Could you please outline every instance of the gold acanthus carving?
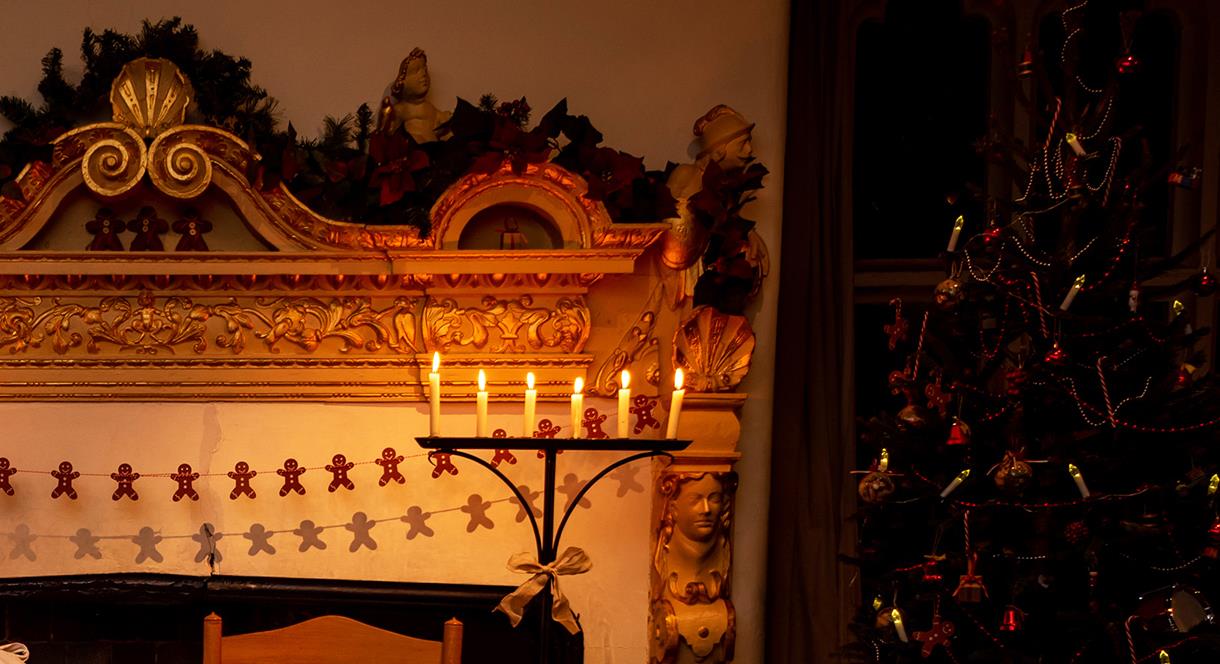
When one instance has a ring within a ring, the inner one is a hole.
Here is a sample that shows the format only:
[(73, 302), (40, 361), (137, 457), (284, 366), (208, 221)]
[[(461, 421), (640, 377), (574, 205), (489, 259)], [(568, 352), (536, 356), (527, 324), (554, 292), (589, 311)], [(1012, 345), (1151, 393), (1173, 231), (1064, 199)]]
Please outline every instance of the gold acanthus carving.
[(376, 296), (420, 293), (432, 283), (427, 275), (392, 275), (386, 274), (364, 275), (272, 274), (254, 275), (172, 274), (141, 275), (82, 274), (0, 274), (0, 291), (35, 296), (45, 294), (92, 293), (117, 294), (147, 290), (165, 294), (235, 294), (273, 296), (279, 294), (329, 294), (358, 292)]
[(674, 331), (672, 365), (683, 369), (689, 389), (694, 392), (718, 392), (731, 391), (742, 381), (749, 370), (756, 341), (754, 332), (745, 316), (725, 314), (707, 306), (695, 308)]
[(274, 213), (290, 228), (314, 241), (333, 248), (363, 250), (432, 249), (432, 240), (421, 237), (418, 228), (411, 226), (373, 226), (356, 223), (333, 220), (318, 214), (307, 207), (297, 199), (281, 184), (278, 188), (259, 192), (263, 199)]
[(45, 345), (60, 356), (81, 350), (93, 355), (105, 351), (124, 351), (150, 355), (183, 351), (200, 355), (208, 352), (210, 345), (236, 356), (246, 352), (250, 342), (260, 340), (266, 352), (279, 353), (287, 345), (295, 346), (298, 352), (315, 353), (327, 339), (337, 340), (340, 354), (360, 350), (372, 353), (414, 354), (421, 351), (417, 343), (416, 300), (401, 297), (378, 309), (365, 297), (296, 297), (236, 299), (232, 297), (217, 303), (196, 303), (190, 298), (177, 296), (160, 298), (147, 291), (135, 296), (102, 297), (94, 306), (37, 296), (0, 298), (0, 348), (7, 348), (10, 354), (28, 353)]
[(535, 307), (532, 295), (523, 295), (515, 299), (503, 299), (487, 296), (482, 299), (481, 306), (463, 307), (454, 299), (429, 299), (423, 311), (423, 336), (427, 350), (444, 352), (465, 347), (492, 353), (523, 353), (553, 348), (565, 353), (578, 353), (583, 350), (590, 332), (590, 313), (583, 296), (558, 298), (553, 307)]
[(651, 361), (644, 368), (644, 380), (651, 385), (658, 385), (660, 380), (659, 353), (659, 342), (655, 335), (660, 301), (660, 289), (654, 289), (634, 325), (628, 329), (616, 347), (602, 363), (594, 377), (591, 387), (594, 393), (607, 397), (614, 396), (620, 388), (621, 372), (651, 355)]

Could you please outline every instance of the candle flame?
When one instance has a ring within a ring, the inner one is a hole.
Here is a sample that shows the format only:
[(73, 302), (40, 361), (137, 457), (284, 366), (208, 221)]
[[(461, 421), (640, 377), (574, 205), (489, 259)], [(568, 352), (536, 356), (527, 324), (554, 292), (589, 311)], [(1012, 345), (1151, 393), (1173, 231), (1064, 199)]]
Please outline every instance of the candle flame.
[(1158, 652), (1158, 660), (1159, 664), (1171, 664), (1170, 655), (1163, 649)]
[(1207, 496), (1215, 496), (1220, 488), (1220, 474), (1213, 474), (1209, 480)]
[(902, 619), (901, 614), (897, 608), (892, 609), (890, 614), (891, 618), (895, 625), (902, 625)]
[(584, 381), (583, 377), (578, 377), (574, 379), (573, 388), (573, 394), (578, 394), (583, 393), (584, 389)]
[(440, 363), (440, 357), (438, 352), (434, 352), (432, 359), (432, 373), (436, 373), (439, 371)]
[(621, 373), (621, 389), (628, 389), (630, 382), (631, 377), (629, 371), (623, 370)]
[(1082, 288), (1085, 283), (1085, 276), (1085, 274), (1078, 275), (1074, 281), (1073, 286), (1077, 288)]
[(1069, 463), (1068, 466), (1068, 472), (1071, 477), (1076, 478), (1080, 477), (1081, 473), (1079, 469), (1075, 464)]
[(486, 378), (484, 370), (480, 369), (478, 373), (478, 391), (482, 392), (486, 391)]
[(527, 389), (532, 390), (535, 388), (535, 376), (533, 372), (528, 372), (526, 378)]
[(884, 472), (888, 469), (889, 461), (889, 454), (887, 449), (883, 448), (880, 452), (880, 456), (878, 465), (878, 469)]
[(674, 390), (682, 390), (684, 383), (684, 371), (680, 368), (676, 368), (674, 376)]
[(954, 225), (954, 231), (962, 231), (965, 222), (964, 215), (959, 215), (956, 219)]

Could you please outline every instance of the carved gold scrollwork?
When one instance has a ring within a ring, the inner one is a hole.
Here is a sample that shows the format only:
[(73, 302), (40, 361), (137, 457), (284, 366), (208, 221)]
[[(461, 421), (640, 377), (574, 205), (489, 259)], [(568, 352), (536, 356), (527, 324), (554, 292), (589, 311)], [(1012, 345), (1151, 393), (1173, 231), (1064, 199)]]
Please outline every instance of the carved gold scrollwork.
[(427, 350), (446, 352), (453, 347), (469, 347), (494, 353), (520, 353), (547, 348), (558, 348), (566, 353), (580, 353), (588, 339), (590, 328), (589, 311), (583, 297), (560, 298), (553, 308), (534, 307), (531, 295), (524, 295), (514, 300), (504, 300), (489, 296), (483, 298), (481, 307), (461, 307), (454, 299), (430, 300), (423, 313), (423, 334)]
[(232, 298), (217, 304), (196, 303), (185, 297), (157, 298), (147, 291), (135, 297), (105, 297), (95, 307), (38, 297), (0, 297), (0, 348), (7, 348), (10, 354), (26, 353), (47, 344), (60, 356), (82, 347), (93, 355), (110, 349), (145, 354), (186, 350), (198, 355), (208, 352), (210, 343), (235, 355), (244, 353), (251, 338), (261, 340), (268, 352), (279, 353), (284, 343), (309, 353), (317, 351), (325, 340), (338, 339), (341, 354), (360, 349), (372, 354), (386, 349), (396, 354), (411, 355), (420, 352), (415, 325), (417, 304), (412, 298), (399, 297), (389, 306), (377, 309), (368, 298), (354, 297), (319, 298), (307, 297), (257, 298), (252, 303)]
[(54, 161), (57, 166), (78, 157), (84, 183), (93, 192), (106, 197), (115, 197), (129, 190), (139, 182), (147, 169), (147, 152), (142, 138), (132, 129), (116, 123), (100, 123), (69, 132), (55, 140)]
[(205, 148), (192, 140), (200, 132), (192, 132), (188, 127), (163, 133), (154, 140), (149, 150), (149, 177), (157, 188), (168, 195), (181, 199), (192, 199), (203, 193), (212, 181), (212, 166), (210, 157)]
[(643, 371), (646, 383), (653, 385), (659, 384), (660, 370), (659, 364), (658, 341), (655, 335), (660, 297), (660, 289), (654, 289), (644, 306), (644, 310), (599, 368), (590, 387), (595, 393), (605, 396), (613, 396), (621, 386), (620, 381), (621, 371), (634, 365), (650, 354), (654, 356)]
[(672, 364), (685, 372), (688, 389), (695, 392), (715, 392), (730, 391), (738, 385), (749, 371), (756, 341), (754, 332), (744, 316), (724, 314), (706, 306), (695, 309), (674, 331)]

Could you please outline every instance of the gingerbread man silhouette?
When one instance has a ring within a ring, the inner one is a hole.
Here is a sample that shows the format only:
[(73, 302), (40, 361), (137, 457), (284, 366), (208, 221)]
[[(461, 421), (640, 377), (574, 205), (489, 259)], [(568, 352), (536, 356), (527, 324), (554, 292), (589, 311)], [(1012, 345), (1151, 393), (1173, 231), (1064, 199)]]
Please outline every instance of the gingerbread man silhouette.
[(57, 486), (51, 493), (52, 499), (57, 498), (61, 495), (67, 495), (69, 499), (73, 500), (77, 499), (77, 493), (72, 484), (72, 481), (80, 477), (80, 473), (73, 470), (73, 466), (69, 461), (64, 461), (59, 465), (59, 469), (50, 473), (58, 482)]
[(112, 495), (112, 500), (117, 501), (126, 496), (133, 500), (138, 500), (138, 493), (134, 490), (133, 485), (134, 481), (140, 479), (140, 473), (133, 472), (132, 465), (125, 463), (121, 463), (118, 467), (117, 472), (110, 475), (113, 480), (117, 482), (117, 487), (115, 491)]
[(372, 528), (376, 526), (376, 521), (368, 518), (364, 512), (356, 512), (349, 523), (344, 526), (346, 530), (353, 533), (353, 540), (349, 547), (349, 552), (354, 553), (363, 546), (371, 550), (376, 550), (378, 546), (376, 542), (371, 536), (370, 532)]
[(479, 494), (473, 494), (469, 496), (467, 505), (459, 507), (460, 511), (468, 514), (470, 519), (466, 529), (468, 533), (473, 532), (480, 526), (489, 529), (494, 529), (494, 522), (488, 517), (487, 513), (492, 503), (489, 501), (484, 501)]
[(160, 235), (168, 231), (169, 227), (168, 223), (157, 216), (153, 207), (146, 206), (141, 209), (136, 218), (127, 223), (127, 229), (136, 234), (131, 243), (130, 251), (164, 251)]
[(301, 495), (305, 495), (305, 489), (300, 482), (300, 476), (306, 472), (306, 468), (300, 468), (298, 463), (293, 457), (285, 460), (282, 470), (277, 468), (276, 473), (284, 478), (284, 483), (279, 492), (279, 496), (283, 497), (294, 491)]
[(250, 480), (257, 475), (257, 471), (250, 470), (248, 463), (244, 461), (240, 461), (235, 464), (234, 471), (227, 472), (227, 476), (235, 481), (235, 487), (230, 495), (231, 500), (235, 500), (241, 495), (246, 495), (252, 499), (256, 498), (256, 493), (250, 484)]
[(181, 236), (174, 251), (208, 251), (208, 247), (202, 235), (211, 231), (213, 227), (212, 223), (199, 217), (198, 212), (193, 208), (187, 208), (183, 214), (183, 218), (176, 221), (172, 224), (172, 229)]
[(199, 478), (200, 474), (192, 471), (191, 465), (184, 463), (178, 467), (177, 472), (170, 475), (171, 479), (177, 482), (178, 486), (172, 497), (173, 502), (177, 502), (185, 497), (195, 501), (199, 500), (199, 496), (197, 492), (193, 487), (193, 482)]
[(0, 489), (6, 494), (10, 496), (14, 495), (15, 490), (11, 485), (10, 479), (13, 474), (17, 473), (17, 469), (10, 467), (10, 461), (5, 457), (0, 457)]
[(354, 490), (354, 483), (348, 476), (348, 472), (353, 469), (355, 464), (347, 461), (345, 455), (341, 454), (335, 454), (332, 458), (332, 464), (325, 466), (325, 469), (333, 474), (333, 478), (328, 487), (328, 491), (334, 493), (339, 487), (343, 487), (349, 490)]
[(646, 395), (640, 394), (633, 397), (633, 405), (628, 411), (636, 416), (636, 422), (633, 428), (633, 432), (637, 434), (641, 433), (647, 428), (660, 429), (660, 423), (653, 415), (653, 411), (657, 405), (657, 400), (653, 399)]
[(323, 528), (318, 526), (311, 520), (306, 519), (301, 522), (299, 527), (291, 532), (302, 539), (298, 549), (301, 552), (307, 552), (311, 547), (324, 551), (327, 547), (326, 543), (320, 539), (320, 535), (323, 531)]
[(124, 230), (124, 223), (114, 218), (113, 212), (108, 208), (99, 208), (95, 218), (85, 224), (85, 229), (94, 237), (85, 249), (91, 251), (123, 251), (123, 247), (118, 234)]
[(383, 472), (381, 477), (378, 482), (379, 486), (386, 486), (390, 481), (394, 481), (400, 484), (405, 484), (405, 479), (398, 469), (398, 465), (402, 463), (404, 459), (403, 455), (398, 455), (393, 447), (388, 447), (383, 450), (381, 459), (375, 460), (375, 463), (383, 468)]
[(409, 508), (405, 516), (401, 517), (401, 521), (410, 525), (406, 534), (406, 539), (411, 540), (420, 535), (427, 537), (432, 537), (435, 533), (427, 524), (427, 519), (432, 516), (430, 512), (425, 512), (417, 504)]
[(596, 408), (586, 408), (582, 425), (587, 431), (586, 439), (605, 439), (610, 437), (602, 430), (602, 425), (607, 419), (607, 415), (601, 415)]

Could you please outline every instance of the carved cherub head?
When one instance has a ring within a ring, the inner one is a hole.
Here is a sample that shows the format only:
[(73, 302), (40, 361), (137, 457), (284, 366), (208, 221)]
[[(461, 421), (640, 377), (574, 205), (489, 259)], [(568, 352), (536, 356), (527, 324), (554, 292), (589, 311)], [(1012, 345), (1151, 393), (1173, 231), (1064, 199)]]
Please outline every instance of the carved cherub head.
[(726, 105), (721, 104), (714, 107), (696, 121), (693, 130), (701, 147), (698, 158), (715, 162), (723, 169), (741, 168), (753, 160), (752, 137), (753, 123), (748, 122), (744, 116)]
[(414, 48), (402, 62), (397, 76), (391, 88), (391, 94), (398, 99), (409, 100), (422, 100), (427, 94), (430, 88), (430, 78), (427, 66), (427, 56), (421, 48)]
[(692, 542), (710, 543), (718, 537), (728, 537), (731, 520), (731, 509), (732, 495), (736, 485), (736, 476), (731, 473), (723, 475), (704, 473), (696, 476), (671, 476), (663, 480), (660, 491), (667, 500), (663, 525), (669, 537), (680, 536)]

